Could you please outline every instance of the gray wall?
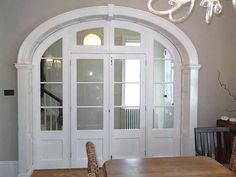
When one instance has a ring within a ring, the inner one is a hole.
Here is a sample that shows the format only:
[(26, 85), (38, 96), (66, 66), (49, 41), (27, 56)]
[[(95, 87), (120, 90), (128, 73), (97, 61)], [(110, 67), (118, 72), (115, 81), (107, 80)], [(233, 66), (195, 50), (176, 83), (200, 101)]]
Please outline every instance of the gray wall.
[[(88, 0), (84, 1), (80, 0), (28, 0), (1, 0), (0, 5), (0, 93), (0, 161), (7, 160), (17, 160), (17, 96), (3, 96), (3, 89), (12, 89), (16, 90), (16, 69), (12, 66), (16, 61), (17, 53), (20, 45), (29, 33), (37, 26), (46, 20), (61, 13), (75, 9), (88, 6), (103, 5), (110, 3), (117, 5), (126, 6), (144, 10), (147, 10), (146, 6), (147, 0), (128, 0), (124, 1), (120, 0)], [(236, 114), (226, 112), (226, 109), (236, 108), (236, 102), (221, 88), (217, 82), (217, 69), (221, 70), (222, 74), (222, 79), (236, 95), (236, 76), (235, 72), (236, 58), (236, 12), (234, 11), (230, 1), (221, 0), (225, 12), (219, 17), (214, 16), (213, 22), (210, 26), (204, 23), (205, 8), (199, 7), (199, 1), (196, 2), (196, 7), (193, 13), (189, 19), (183, 23), (176, 25), (181, 29), (189, 36), (198, 51), (200, 64), (204, 67), (200, 70), (199, 81), (199, 114), (198, 126), (210, 126), (215, 125), (215, 120), (221, 115), (225, 115), (236, 116)]]

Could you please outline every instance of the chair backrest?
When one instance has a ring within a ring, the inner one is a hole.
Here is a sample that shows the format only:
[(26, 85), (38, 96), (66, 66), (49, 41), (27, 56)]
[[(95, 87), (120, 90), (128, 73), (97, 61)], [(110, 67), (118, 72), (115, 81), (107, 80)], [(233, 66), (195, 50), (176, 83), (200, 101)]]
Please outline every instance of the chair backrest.
[(96, 157), (96, 153), (94, 144), (92, 142), (88, 141), (86, 144), (86, 148), (88, 160), (88, 173), (95, 173), (96, 177), (99, 177), (99, 168)]
[(228, 138), (228, 136), (229, 128), (225, 127), (199, 127), (201, 128), (196, 128), (194, 129), (195, 139), (195, 147), (196, 155), (208, 156), (213, 158), (219, 162), (222, 163), (226, 163), (221, 160), (223, 159), (228, 159), (229, 162), (230, 156), (230, 150), (229, 143), (226, 143), (230, 141), (226, 139)]
[(232, 148), (232, 152), (230, 160), (229, 169), (235, 172), (236, 172), (236, 137), (234, 137), (233, 145)]
[(87, 173), (86, 177), (96, 177), (96, 174), (94, 173)]

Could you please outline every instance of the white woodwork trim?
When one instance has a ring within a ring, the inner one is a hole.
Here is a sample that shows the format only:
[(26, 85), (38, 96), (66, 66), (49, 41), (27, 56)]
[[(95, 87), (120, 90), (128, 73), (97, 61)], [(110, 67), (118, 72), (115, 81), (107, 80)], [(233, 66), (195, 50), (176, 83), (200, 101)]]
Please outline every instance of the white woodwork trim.
[[(107, 6), (101, 6), (78, 9), (59, 15), (48, 20), (39, 26), (29, 34), (22, 44), (19, 51), (16, 67), (18, 70), (18, 123), (19, 131), (18, 129), (19, 145), (18, 149), (19, 151), (19, 174), (27, 174), (32, 167), (33, 169), (32, 156), (29, 144), (32, 139), (32, 133), (29, 121), (32, 121), (33, 114), (32, 103), (32, 93), (31, 88), (33, 80), (31, 70), (34, 70), (33, 63), (34, 63), (33, 58), (36, 48), (46, 39), (56, 32), (68, 26), (93, 20), (110, 20), (114, 19), (138, 23), (144, 26), (155, 30), (168, 38), (175, 46), (181, 56), (182, 62), (182, 75), (183, 85), (186, 89), (181, 90), (182, 94), (182, 115), (182, 128), (183, 132), (181, 132), (181, 147), (182, 155), (193, 155), (194, 151), (192, 146), (194, 138), (193, 128), (197, 126), (198, 80), (198, 69), (199, 69), (197, 52), (193, 44), (187, 35), (180, 30), (177, 26), (160, 17), (144, 11), (120, 6), (109, 5)], [(187, 120), (186, 125), (183, 125), (183, 121)]]
[(28, 173), (20, 173), (16, 176), (19, 177), (31, 177), (33, 173), (33, 167), (26, 172)]
[(184, 70), (197, 70), (201, 69), (202, 66), (200, 65), (182, 65), (181, 69)]
[(183, 58), (183, 63), (198, 64), (198, 56), (196, 50), (191, 41), (186, 34), (181, 31), (177, 26), (164, 19), (160, 17), (144, 11), (131, 8), (111, 5), (106, 6), (101, 6), (78, 9), (59, 15), (48, 20), (39, 26), (29, 34), (29, 35), (24, 41), (20, 48), (18, 55), (18, 63), (31, 63), (32, 56), (36, 47), (40, 44), (42, 40), (56, 31), (61, 29), (72, 24), (83, 22), (92, 18), (97, 19), (106, 19), (111, 16), (114, 19), (121, 19), (126, 22), (128, 18), (130, 22), (131, 21), (138, 22), (153, 29), (157, 29), (165, 36), (169, 36), (170, 40), (175, 42), (176, 46), (181, 45), (187, 51), (188, 59)]
[(18, 169), (18, 162), (16, 161), (0, 161), (0, 177), (17, 177)]

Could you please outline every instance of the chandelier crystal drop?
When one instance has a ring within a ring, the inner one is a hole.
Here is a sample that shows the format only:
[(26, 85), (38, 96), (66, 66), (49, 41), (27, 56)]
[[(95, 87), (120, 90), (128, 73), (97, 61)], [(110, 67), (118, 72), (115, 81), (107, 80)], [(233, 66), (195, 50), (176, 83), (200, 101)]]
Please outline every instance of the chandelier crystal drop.
[[(154, 1), (155, 2), (159, 1), (157, 0), (149, 0), (147, 5), (150, 12), (160, 16), (167, 15), (168, 15), (170, 21), (177, 23), (183, 22), (191, 13), (195, 4), (195, 0), (169, 0), (168, 3), (171, 7), (170, 9), (162, 11), (163, 10), (157, 10), (153, 8)], [(206, 12), (205, 20), (208, 25), (211, 21), (213, 16), (213, 14), (219, 15), (222, 11), (222, 6), (220, 0), (201, 0), (200, 5), (200, 6), (205, 8), (207, 9)], [(173, 15), (175, 13), (184, 5), (188, 5), (189, 6), (187, 11), (186, 12), (182, 17), (178, 18), (174, 18)], [(233, 6), (236, 11), (236, 0), (232, 0)]]

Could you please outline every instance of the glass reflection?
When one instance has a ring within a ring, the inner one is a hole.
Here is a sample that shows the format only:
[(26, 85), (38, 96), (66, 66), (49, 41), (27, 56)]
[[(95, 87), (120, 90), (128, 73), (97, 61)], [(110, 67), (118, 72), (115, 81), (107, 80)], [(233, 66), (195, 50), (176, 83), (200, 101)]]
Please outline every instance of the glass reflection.
[(41, 106), (61, 106), (63, 105), (62, 96), (62, 84), (41, 84)]
[(139, 107), (124, 107), (126, 108), (116, 107), (118, 108), (114, 108), (114, 128), (117, 129), (139, 129), (140, 127), (140, 111)]
[(103, 104), (103, 84), (78, 84), (77, 89), (77, 105), (80, 106), (102, 106)]
[(84, 42), (86, 41), (86, 36), (88, 39), (88, 36), (93, 37), (89, 39), (89, 44), (89, 45), (93, 45), (97, 46), (104, 45), (104, 29), (102, 28), (94, 28), (92, 29), (88, 29), (77, 32), (77, 45), (87, 45), (88, 43)]
[(155, 84), (154, 87), (154, 105), (157, 106), (172, 106), (174, 105), (174, 101), (173, 84)]
[(174, 108), (172, 107), (155, 107), (154, 111), (153, 120), (154, 118), (153, 126), (154, 124), (153, 128), (173, 128), (174, 124)]
[(141, 34), (137, 32), (125, 29), (117, 28), (115, 28), (114, 33), (115, 33), (114, 40), (115, 38), (114, 44), (117, 46), (134, 46), (132, 47), (136, 46), (136, 47), (141, 45)]
[(77, 81), (80, 82), (103, 82), (103, 60), (99, 59), (78, 59), (77, 62)]
[(78, 108), (77, 111), (77, 129), (80, 130), (92, 130), (103, 129), (103, 108)]
[(62, 108), (41, 108), (41, 130), (44, 131), (51, 131), (62, 130), (63, 122), (63, 113)]

